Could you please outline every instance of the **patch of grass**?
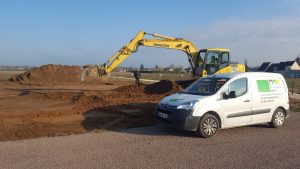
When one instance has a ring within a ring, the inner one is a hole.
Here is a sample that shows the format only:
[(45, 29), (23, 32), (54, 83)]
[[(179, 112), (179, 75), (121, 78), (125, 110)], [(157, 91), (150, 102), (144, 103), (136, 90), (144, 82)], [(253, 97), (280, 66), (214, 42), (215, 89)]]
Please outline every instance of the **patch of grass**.
[(300, 93), (300, 78), (286, 78), (286, 81), (290, 92), (292, 92), (293, 89), (294, 93)]
[(289, 98), (290, 106), (291, 111), (294, 112), (300, 112), (300, 100), (292, 98)]
[[(185, 80), (192, 79), (192, 75), (184, 73), (185, 74), (178, 73), (180, 74), (172, 73), (141, 73), (142, 77), (141, 77), (142, 79), (159, 80), (165, 79), (176, 80)], [(120, 77), (132, 78), (132, 74), (129, 72), (113, 72), (112, 71), (111, 76)]]

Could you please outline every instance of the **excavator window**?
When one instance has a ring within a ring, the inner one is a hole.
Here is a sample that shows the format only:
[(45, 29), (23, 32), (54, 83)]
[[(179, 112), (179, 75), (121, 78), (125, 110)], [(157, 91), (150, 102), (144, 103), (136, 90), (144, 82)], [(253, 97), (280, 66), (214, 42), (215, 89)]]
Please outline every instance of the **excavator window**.
[(209, 51), (207, 52), (207, 56), (205, 60), (206, 64), (205, 70), (206, 70), (208, 75), (213, 74), (219, 70), (219, 60), (220, 62), (219, 56), (219, 52)]
[(208, 52), (207, 54), (206, 63), (209, 64), (218, 64), (220, 60), (219, 53), (217, 52)]
[(221, 58), (221, 64), (224, 64), (229, 62), (229, 53), (227, 52), (222, 52), (221, 55), (222, 55)]

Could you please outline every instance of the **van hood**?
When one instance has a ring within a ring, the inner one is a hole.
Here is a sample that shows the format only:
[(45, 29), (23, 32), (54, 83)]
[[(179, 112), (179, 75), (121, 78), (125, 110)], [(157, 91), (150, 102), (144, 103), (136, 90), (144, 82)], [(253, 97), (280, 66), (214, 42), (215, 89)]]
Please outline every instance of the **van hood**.
[(164, 98), (160, 101), (160, 105), (161, 104), (174, 107), (182, 104), (185, 103), (192, 101), (199, 100), (205, 97), (208, 97), (206, 96), (195, 95), (182, 93), (177, 93), (172, 95), (171, 95)]

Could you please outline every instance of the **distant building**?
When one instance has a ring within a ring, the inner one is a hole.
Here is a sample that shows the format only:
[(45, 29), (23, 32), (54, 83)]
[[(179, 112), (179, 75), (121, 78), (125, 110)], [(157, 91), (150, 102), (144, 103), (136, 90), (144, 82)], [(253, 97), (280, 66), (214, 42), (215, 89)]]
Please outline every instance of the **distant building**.
[(281, 73), (283, 76), (288, 77), (294, 78), (295, 77), (300, 77), (300, 66), (296, 60), (294, 61), (289, 61), (277, 63), (266, 62), (262, 63), (262, 65), (255, 71), (262, 72), (270, 72)]
[(173, 68), (169, 67), (165, 68), (164, 67), (164, 72), (173, 72), (174, 71)]
[(259, 72), (264, 72), (273, 64), (270, 62), (266, 62), (262, 63), (262, 65), (256, 70)]
[(191, 73), (192, 72), (192, 68), (189, 67), (184, 69), (186, 73)]

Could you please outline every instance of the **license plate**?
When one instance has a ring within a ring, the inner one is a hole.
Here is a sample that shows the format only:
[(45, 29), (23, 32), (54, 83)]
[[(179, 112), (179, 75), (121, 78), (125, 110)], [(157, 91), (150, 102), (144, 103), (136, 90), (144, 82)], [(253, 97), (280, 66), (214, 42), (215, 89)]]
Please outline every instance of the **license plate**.
[(168, 117), (168, 115), (160, 112), (158, 112), (158, 115), (159, 117), (167, 119)]

